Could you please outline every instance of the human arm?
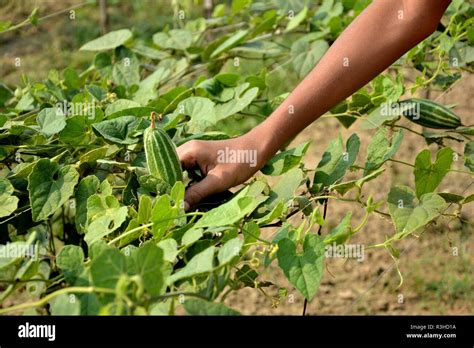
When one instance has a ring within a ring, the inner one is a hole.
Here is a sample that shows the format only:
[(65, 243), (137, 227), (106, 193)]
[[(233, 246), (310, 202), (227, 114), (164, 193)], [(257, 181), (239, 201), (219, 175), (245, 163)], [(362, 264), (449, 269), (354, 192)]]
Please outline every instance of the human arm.
[[(191, 207), (205, 197), (244, 182), (256, 172), (285, 144), (310, 124), (334, 106), (358, 90), (379, 74), (406, 52), (435, 31), (441, 17), (451, 0), (376, 0), (365, 9), (344, 31), (333, 44), (315, 67), (273, 113), (264, 121), (249, 132), (239, 137), (228, 140), (214, 141), (194, 141), (186, 143), (178, 149), (178, 153), (185, 168), (199, 167), (205, 176), (203, 180), (189, 188), (186, 193), (186, 201)], [(218, 159), (218, 151), (226, 148), (257, 152), (257, 165), (253, 167), (246, 163), (221, 163)]]

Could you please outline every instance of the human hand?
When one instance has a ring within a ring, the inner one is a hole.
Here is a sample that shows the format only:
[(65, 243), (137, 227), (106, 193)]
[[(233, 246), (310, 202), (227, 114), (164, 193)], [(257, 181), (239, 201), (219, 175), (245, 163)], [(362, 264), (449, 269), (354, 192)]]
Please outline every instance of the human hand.
[(188, 170), (193, 169), (199, 169), (204, 177), (201, 181), (191, 186), (186, 190), (185, 199), (185, 210), (189, 210), (203, 199), (213, 194), (221, 192), (239, 184), (243, 183), (251, 177), (263, 166), (267, 159), (268, 155), (265, 150), (264, 143), (251, 134), (247, 134), (236, 138), (224, 140), (210, 141), (192, 140), (180, 146), (177, 150), (179, 157), (184, 169)]

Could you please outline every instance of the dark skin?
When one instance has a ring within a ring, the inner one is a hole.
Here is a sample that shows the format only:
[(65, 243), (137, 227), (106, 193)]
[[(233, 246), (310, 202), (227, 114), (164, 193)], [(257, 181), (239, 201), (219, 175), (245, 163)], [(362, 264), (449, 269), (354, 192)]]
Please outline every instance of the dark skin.
[[(406, 52), (433, 33), (451, 0), (375, 0), (350, 24), (334, 43), (316, 66), (273, 113), (266, 120), (244, 135), (229, 140), (211, 141), (189, 141), (178, 148), (178, 154), (185, 169), (199, 168), (205, 177), (199, 182), (187, 189), (185, 197), (186, 210), (190, 209), (206, 197), (243, 183), (255, 174), (280, 149), (301, 131), (331, 108), (361, 88), (391, 65)], [(226, 148), (237, 150), (257, 151), (257, 165), (252, 167), (247, 163), (219, 163), (218, 158), (218, 151)]]

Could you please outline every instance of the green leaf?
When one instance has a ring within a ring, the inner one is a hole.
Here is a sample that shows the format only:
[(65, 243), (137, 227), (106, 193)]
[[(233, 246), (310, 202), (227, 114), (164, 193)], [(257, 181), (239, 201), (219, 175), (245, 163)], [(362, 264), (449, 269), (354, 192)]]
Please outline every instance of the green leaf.
[(176, 282), (176, 281), (194, 276), (212, 271), (213, 267), (213, 262), (215, 247), (211, 246), (193, 257), (186, 266), (182, 268), (175, 273), (168, 277), (167, 284), (170, 285)]
[[(40, 296), (47, 288), (48, 284), (39, 280), (37, 281), (32, 281), (31, 278), (26, 286), (26, 289), (29, 295), (34, 296)], [(37, 272), (34, 278), (49, 279), (51, 272), (51, 268), (48, 262), (43, 261), (39, 263)]]
[(140, 140), (136, 136), (146, 128), (147, 128), (149, 124), (147, 120), (137, 118), (133, 116), (123, 116), (110, 120), (106, 120), (92, 125), (93, 128), (99, 135), (112, 142), (126, 145), (136, 143)]
[(252, 2), (252, 0), (232, 0), (232, 4), (231, 8), (232, 12), (233, 15), (237, 14), (247, 8)]
[(379, 127), (386, 122), (392, 121), (396, 118), (400, 117), (401, 113), (392, 112), (387, 106), (389, 104), (385, 103), (384, 104), (370, 112), (368, 116), (362, 120), (360, 125), (361, 129), (373, 129)]
[(61, 294), (53, 298), (50, 302), (50, 310), (52, 315), (56, 316), (76, 316), (81, 314), (81, 302), (77, 295), (71, 294)]
[(118, 61), (113, 65), (112, 72), (112, 78), (114, 82), (118, 85), (122, 85), (126, 87), (129, 87), (133, 85), (139, 85), (140, 78), (139, 65), (140, 63), (134, 54), (129, 57), (125, 57)]
[(78, 115), (71, 117), (66, 120), (66, 126), (60, 133), (59, 139), (63, 142), (72, 145), (78, 145), (84, 143), (87, 136), (87, 125), (85, 116)]
[(286, 33), (291, 31), (296, 28), (306, 19), (308, 12), (308, 8), (305, 6), (297, 15), (292, 18), (291, 18), (286, 27), (284, 32)]
[(474, 135), (474, 127), (459, 127), (454, 130), (450, 130), (453, 132), (469, 135)]
[(103, 88), (100, 87), (96, 85), (87, 85), (86, 88), (87, 92), (99, 102), (106, 98), (107, 94), (107, 91)]
[(157, 88), (163, 80), (164, 81), (170, 74), (170, 70), (163, 67), (158, 67), (155, 71), (139, 83), (138, 89), (133, 98), (133, 100), (137, 102), (142, 105), (147, 104), (151, 100), (157, 98)]
[(340, 244), (345, 243), (347, 239), (351, 236), (352, 232), (352, 227), (351, 229), (350, 221), (352, 216), (352, 212), (348, 212), (339, 224), (334, 228), (331, 231), (323, 240), (324, 244), (334, 244), (332, 243)]
[(247, 107), (255, 98), (258, 94), (258, 88), (256, 87), (247, 89), (249, 85), (247, 82), (235, 88), (235, 97), (226, 103), (220, 104), (215, 105), (215, 114), (217, 120), (222, 120), (241, 111)]
[(347, 0), (341, 2), (330, 0), (324, 0), (315, 13), (314, 19), (321, 21), (323, 24), (327, 25), (332, 19), (332, 18), (340, 16), (342, 13), (344, 8), (343, 3), (346, 3)]
[(86, 227), (86, 234), (84, 239), (89, 246), (96, 241), (108, 235), (119, 228), (126, 219), (127, 218), (128, 210), (126, 206), (121, 206), (117, 198), (113, 196), (104, 196), (95, 194), (87, 199), (87, 219), (88, 223)]
[(16, 106), (15, 107), (16, 110), (21, 111), (33, 110), (33, 105), (35, 101), (34, 97), (29, 92), (25, 94), (24, 94), (18, 102)]
[(163, 250), (163, 258), (165, 261), (173, 263), (178, 253), (178, 246), (176, 240), (171, 238), (167, 238), (169, 239), (162, 240), (156, 245)]
[(182, 181), (177, 181), (173, 186), (171, 189), (170, 195), (171, 199), (175, 202), (176, 205), (179, 205), (180, 202), (184, 201), (185, 191), (185, 186)]
[(222, 303), (216, 303), (210, 302), (200, 299), (188, 299), (184, 301), (183, 305), (187, 313), (187, 314), (195, 316), (233, 316), (240, 315), (240, 313), (226, 306)]
[(203, 235), (203, 229), (201, 228), (194, 228), (194, 227), (185, 232), (181, 239), (181, 243), (183, 246), (187, 246), (195, 242), (200, 239)]
[(172, 206), (169, 195), (164, 194), (158, 197), (155, 202), (152, 213), (152, 217), (151, 219), (153, 223), (152, 230), (152, 234), (159, 240), (169, 228), (174, 225), (175, 218), (179, 213), (178, 207)]
[(88, 245), (88, 253), (90, 260), (94, 260), (101, 254), (105, 251), (110, 249), (114, 249), (115, 248), (111, 246), (104, 240), (97, 240), (97, 241)]
[(292, 45), (291, 50), (291, 54), (293, 58), (292, 62), (293, 68), (297, 75), (300, 79), (306, 76), (316, 65), (325, 53), (329, 47), (328, 43), (323, 40), (317, 40), (311, 43), (304, 40), (298, 40)]
[(13, 275), (14, 275), (16, 268), (14, 267), (17, 263), (26, 253), (26, 251), (29, 251), (32, 246), (29, 242), (21, 241), (17, 241), (0, 245), (0, 276), (5, 279), (10, 278), (3, 275), (11, 273), (9, 271), (13, 269)]
[(57, 256), (56, 261), (57, 266), (61, 269), (64, 275), (66, 280), (71, 284), (73, 284), (76, 278), (83, 272), (84, 268), (83, 264), (84, 260), (84, 254), (82, 248), (78, 246), (74, 245), (65, 245), (61, 250)]
[(131, 49), (133, 52), (138, 54), (144, 57), (150, 58), (156, 60), (163, 60), (171, 57), (169, 53), (164, 51), (147, 45), (147, 43), (143, 41), (136, 41), (135, 39), (133, 46)]
[[(113, 119), (117, 118), (121, 116), (139, 116), (136, 114), (132, 114), (127, 112), (123, 113), (120, 113), (120, 112), (131, 109), (136, 108), (141, 109), (141, 108), (140, 104), (135, 101), (130, 100), (126, 99), (117, 99), (117, 100), (107, 106), (105, 110), (105, 115), (106, 115), (108, 119)], [(149, 115), (151, 113), (148, 113), (148, 117)]]
[(377, 169), (386, 161), (393, 157), (400, 145), (404, 135), (402, 131), (395, 132), (391, 140), (391, 144), (388, 135), (388, 131), (384, 128), (380, 128), (376, 132), (367, 148), (367, 157), (364, 170), (364, 176)]
[(223, 73), (215, 76), (214, 77), (215, 80), (228, 87), (232, 87), (236, 86), (237, 83), (240, 78), (239, 74)]
[[(123, 116), (134, 116), (138, 118), (145, 117), (149, 117), (152, 111), (157, 111), (153, 108), (149, 107), (132, 107), (128, 108), (125, 108), (121, 110), (108, 114), (106, 118), (111, 119), (117, 118)], [(139, 104), (137, 103), (133, 102), (135, 103), (133, 104)], [(106, 112), (107, 114), (107, 110), (106, 108)]]
[(37, 161), (32, 161), (34, 162), (28, 162), (20, 163), (14, 167), (8, 176), (9, 180), (16, 178), (21, 178), (23, 179), (28, 177)]
[(95, 66), (98, 70), (110, 68), (112, 64), (112, 58), (110, 54), (105, 52), (100, 52), (95, 55), (93, 62), (94, 68)]
[(12, 24), (11, 21), (2, 21), (4, 20), (0, 21), (0, 33), (5, 31), (9, 28), (10, 28)]
[(474, 172), (474, 141), (469, 141), (471, 142), (466, 143), (464, 150), (464, 165), (472, 172)]
[(223, 42), (214, 50), (210, 56), (210, 58), (214, 58), (223, 53), (228, 51), (234, 47), (238, 46), (238, 45), (244, 41), (248, 33), (248, 30), (240, 30), (228, 38)]
[(342, 195), (344, 195), (350, 190), (357, 187), (357, 188), (361, 189), (365, 183), (372, 180), (376, 178), (380, 175), (385, 171), (385, 168), (380, 168), (374, 171), (373, 171), (369, 174), (359, 179), (347, 181), (348, 182), (343, 182), (331, 185), (329, 189), (330, 190), (335, 190)]
[(268, 199), (265, 204), (269, 209), (273, 209), (276, 206), (281, 202), (285, 204), (289, 201), (293, 199), (296, 191), (303, 181), (304, 175), (301, 169), (297, 168), (294, 168), (289, 171), (283, 175), (283, 177), (273, 186)]
[(169, 49), (184, 50), (191, 46), (193, 40), (191, 31), (180, 29), (172, 29), (167, 33), (163, 32), (159, 32), (153, 35), (153, 42), (160, 47), (164, 49)]
[(87, 201), (89, 197), (96, 193), (100, 193), (107, 196), (112, 194), (112, 189), (109, 183), (105, 179), (101, 184), (97, 177), (93, 175), (89, 175), (81, 180), (75, 193), (76, 207), (75, 224), (77, 229), (80, 233), (84, 232), (87, 222)]
[(152, 215), (152, 207), (153, 203), (151, 197), (147, 195), (142, 195), (141, 197), (140, 195), (138, 214), (137, 218), (137, 222), (140, 224), (147, 224), (150, 219)]
[(250, 192), (251, 186), (246, 186), (238, 195), (228, 202), (223, 204), (218, 207), (211, 210), (204, 214), (202, 218), (195, 224), (194, 228), (229, 226), (237, 222), (255, 210), (258, 205), (268, 198), (266, 197), (258, 197), (250, 196)]
[(68, 67), (63, 70), (64, 82), (65, 86), (69, 89), (77, 89), (81, 88), (81, 82), (80, 77), (76, 70), (73, 69)]
[(415, 178), (416, 194), (419, 199), (423, 194), (433, 192), (438, 186), (449, 170), (453, 161), (453, 150), (447, 147), (445, 147), (438, 151), (435, 163), (431, 163), (431, 152), (427, 149), (421, 151), (416, 158), (414, 172)]
[(443, 143), (444, 140), (455, 140), (461, 142), (464, 140), (460, 137), (456, 135), (450, 135), (449, 133), (445, 132), (442, 133), (438, 132), (431, 132), (424, 130), (423, 129), (422, 134), (422, 135), (425, 139), (426, 143), (429, 145), (433, 143), (439, 143), (437, 144)]
[(470, 194), (472, 195), (467, 196), (463, 199), (462, 204), (466, 204), (470, 203), (474, 201), (474, 194)]
[(136, 267), (136, 273), (141, 277), (145, 291), (152, 296), (156, 296), (162, 293), (164, 283), (163, 274), (163, 268), (164, 264), (163, 255), (163, 250), (151, 242), (148, 242), (139, 248), (135, 253), (130, 256), (134, 258)]
[(148, 311), (148, 315), (153, 316), (166, 316), (171, 315), (172, 311), (172, 301), (167, 301), (165, 302), (161, 300), (158, 300), (158, 301), (150, 305)]
[(38, 12), (39, 12), (38, 8), (34, 8), (28, 17), (27, 20), (29, 22), (34, 26), (36, 26), (38, 23)]
[[(145, 229), (140, 230), (140, 229), (136, 230), (133, 234), (128, 234), (119, 240), (119, 247), (130, 246), (129, 244), (136, 239), (141, 236)], [(133, 229), (140, 227), (140, 224), (138, 224), (137, 220), (138, 219), (134, 218), (130, 220), (129, 220), (128, 224), (123, 233), (125, 233)]]
[(66, 117), (60, 108), (45, 108), (39, 112), (37, 118), (37, 122), (40, 127), (40, 131), (47, 137), (54, 135), (62, 131), (66, 126)]
[(333, 184), (344, 177), (346, 170), (355, 162), (360, 146), (360, 139), (356, 134), (352, 134), (346, 144), (346, 151), (344, 151), (342, 136), (340, 134), (338, 138), (331, 141), (316, 169), (313, 186), (315, 186), (317, 191), (319, 191), (323, 188)]
[[(2, 83), (0, 83), (0, 107), (3, 107), (8, 100), (13, 96), (13, 94), (10, 88), (4, 84)], [(4, 122), (7, 120), (6, 116), (2, 117), (1, 115), (0, 117), (0, 126), (3, 126)], [(0, 21), (0, 25), (1, 27), (1, 23)], [(1, 28), (0, 31), (1, 33)]]
[(392, 109), (389, 111), (394, 111), (402, 105), (396, 103), (402, 95), (404, 91), (404, 82), (402, 79), (402, 75), (398, 72), (396, 79), (392, 80), (393, 79), (386, 75), (380, 75), (374, 79), (371, 83), (376, 96), (375, 98), (379, 98), (381, 104), (383, 101), (382, 108), (382, 113), (388, 116), (384, 111), (388, 111), (389, 105)]
[(436, 218), (444, 211), (446, 204), (442, 197), (434, 193), (428, 193), (422, 196), (418, 203), (415, 202), (415, 193), (409, 187), (403, 186), (396, 186), (391, 189), (388, 198), (389, 212), (395, 225), (396, 231), (397, 232), (393, 238), (396, 239), (401, 239), (418, 229), (424, 226), (431, 221)]
[(140, 189), (141, 188), (149, 192), (156, 193), (161, 195), (169, 192), (171, 188), (169, 184), (165, 181), (159, 178), (155, 177), (151, 175), (142, 175), (138, 177), (138, 181), (140, 185)]
[(244, 264), (235, 274), (236, 279), (240, 282), (247, 287), (253, 288), (257, 288), (258, 286), (256, 280), (258, 276), (258, 274), (254, 269), (250, 267), (246, 264)]
[(115, 289), (116, 284), (121, 275), (126, 275), (126, 257), (118, 249), (113, 248), (102, 251), (92, 262), (90, 270), (92, 281), (94, 285), (98, 287)]
[(465, 199), (465, 197), (463, 196), (447, 192), (438, 193), (438, 195), (442, 197), (445, 201), (447, 203), (459, 203)]
[(277, 255), (279, 266), (283, 271), (290, 283), (298, 289), (308, 301), (312, 300), (316, 293), (320, 283), (323, 271), (325, 246), (319, 236), (312, 234), (307, 234), (304, 240), (303, 249), (303, 253), (297, 253), (295, 244), (290, 238), (284, 238), (278, 242), (278, 250)]
[(273, 208), (265, 215), (257, 219), (253, 220), (254, 222), (260, 226), (270, 223), (275, 220), (280, 218), (286, 214), (287, 210), (287, 206), (286, 206), (284, 201), (280, 200), (274, 207), (272, 203)]
[(182, 114), (190, 116), (191, 120), (187, 123), (188, 131), (191, 133), (197, 133), (202, 132), (216, 123), (216, 116), (214, 108), (214, 103), (210, 99), (202, 97), (189, 97), (179, 103), (174, 113), (177, 114)]
[(238, 256), (241, 249), (244, 241), (240, 238), (239, 237), (235, 237), (235, 238), (228, 240), (219, 250), (218, 255), (219, 265), (221, 266), (226, 264), (230, 262), (234, 257)]
[(18, 206), (19, 199), (13, 195), (14, 189), (12, 185), (9, 180), (5, 179), (0, 179), (0, 203), (1, 201), (0, 210), (0, 218), (3, 217), (8, 216), (16, 210)]
[(122, 30), (113, 31), (106, 34), (83, 45), (79, 50), (92, 51), (99, 51), (113, 49), (124, 44), (131, 38), (132, 38), (132, 34), (130, 30), (126, 29), (120, 29)]
[(261, 170), (261, 172), (267, 175), (280, 175), (285, 173), (296, 166), (299, 165), (309, 146), (310, 141), (304, 143), (299, 145), (295, 148), (290, 149), (279, 153), (269, 160)]
[(48, 159), (40, 159), (33, 168), (28, 178), (28, 187), (30, 203), (32, 211), (32, 217), (34, 221), (41, 221), (46, 219), (64, 204), (72, 195), (79, 178), (78, 172), (70, 165), (59, 168), (58, 164)]

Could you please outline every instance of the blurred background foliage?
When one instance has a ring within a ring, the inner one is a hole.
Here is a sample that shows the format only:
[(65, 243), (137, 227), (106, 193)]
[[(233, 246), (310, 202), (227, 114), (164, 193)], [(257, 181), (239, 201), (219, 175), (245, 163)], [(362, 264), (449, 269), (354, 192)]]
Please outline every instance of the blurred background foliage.
[[(83, 44), (101, 35), (101, 13), (98, 1), (65, 0), (61, 1), (49, 0), (0, 0), (0, 21), (5, 22), (19, 23), (28, 17), (34, 8), (38, 8), (38, 17), (50, 16), (41, 21), (36, 27), (31, 25), (0, 35), (0, 75), (3, 82), (9, 85), (16, 85), (20, 83), (22, 74), (28, 75), (31, 80), (41, 80), (46, 78), (50, 69), (61, 70), (68, 66), (79, 69), (86, 69), (94, 55), (90, 53), (78, 52), (78, 48)], [(133, 29), (135, 37), (149, 39), (155, 32), (160, 31), (167, 26), (173, 27), (173, 14), (179, 7), (185, 9), (188, 16), (195, 18), (203, 15), (202, 1), (186, 0), (175, 1), (169, 0), (141, 0), (137, 1), (117, 0), (107, 0), (107, 21), (106, 30), (110, 31), (122, 28), (129, 28)], [(15, 60), (19, 56), (22, 60), (21, 68), (15, 67)]]

